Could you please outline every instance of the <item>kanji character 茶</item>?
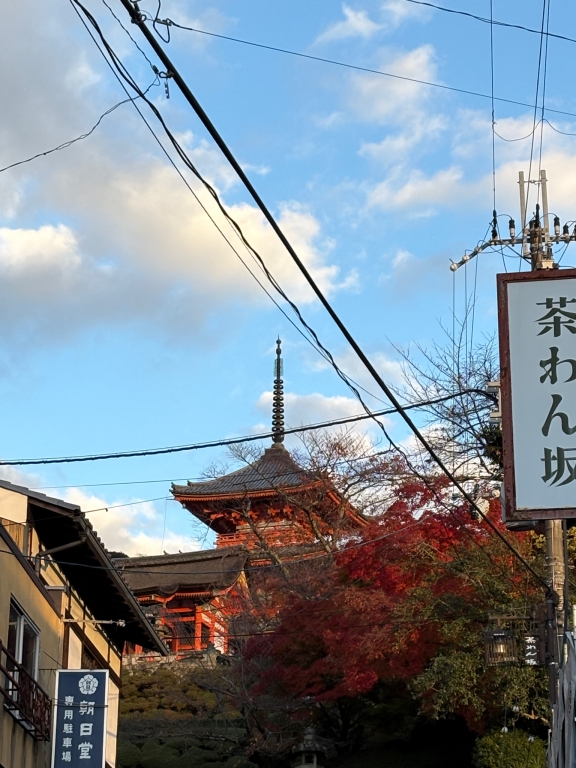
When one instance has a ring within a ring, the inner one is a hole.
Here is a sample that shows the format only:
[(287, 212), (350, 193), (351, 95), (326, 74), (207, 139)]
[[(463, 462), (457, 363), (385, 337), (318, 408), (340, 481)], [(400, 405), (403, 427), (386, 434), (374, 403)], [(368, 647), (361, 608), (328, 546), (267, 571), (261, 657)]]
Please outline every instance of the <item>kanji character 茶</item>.
[(560, 336), (563, 327), (567, 328), (572, 334), (576, 334), (576, 312), (571, 312), (566, 309), (567, 304), (576, 303), (575, 297), (569, 300), (565, 297), (560, 297), (556, 302), (553, 298), (548, 298), (543, 302), (537, 302), (537, 305), (544, 306), (549, 311), (535, 322), (543, 327), (538, 335), (542, 335), (552, 330), (554, 337)]

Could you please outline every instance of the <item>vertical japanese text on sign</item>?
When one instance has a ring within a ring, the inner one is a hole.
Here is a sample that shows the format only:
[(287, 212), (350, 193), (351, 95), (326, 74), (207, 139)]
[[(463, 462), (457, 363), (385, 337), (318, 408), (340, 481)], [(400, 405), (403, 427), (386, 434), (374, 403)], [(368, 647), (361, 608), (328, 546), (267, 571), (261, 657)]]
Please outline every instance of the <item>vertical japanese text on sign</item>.
[(575, 516), (576, 486), (576, 270), (565, 271), (520, 273), (499, 276), (499, 310), (502, 378), (506, 513), (510, 519), (566, 517)]
[(53, 736), (53, 768), (64, 766), (80, 768), (104, 768), (105, 764), (106, 723), (108, 687), (108, 670), (59, 670), (58, 674)]

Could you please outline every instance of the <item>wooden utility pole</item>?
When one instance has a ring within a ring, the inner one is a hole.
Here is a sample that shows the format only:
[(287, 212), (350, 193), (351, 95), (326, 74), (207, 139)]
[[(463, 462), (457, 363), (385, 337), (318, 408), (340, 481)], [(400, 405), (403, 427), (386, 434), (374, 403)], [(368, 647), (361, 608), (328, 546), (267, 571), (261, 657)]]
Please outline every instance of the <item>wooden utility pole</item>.
[[(517, 509), (516, 500), (518, 464), (515, 459), (519, 436), (513, 434), (511, 374), (510, 327), (526, 309), (525, 298), (516, 305), (511, 316), (508, 307), (508, 289), (499, 289), (499, 303), (505, 295), (505, 307), (499, 305), (505, 340), (501, 350), (502, 385), (506, 379), (506, 394), (507, 406), (503, 418), (505, 474), (506, 521), (517, 530), (534, 527), (538, 520), (545, 522), (547, 580), (546, 611), (547, 661), (550, 683), (550, 703), (555, 706), (558, 695), (558, 671), (564, 631), (568, 614), (566, 579), (566, 518), (576, 516), (571, 499), (560, 505), (561, 509), (533, 507), (533, 498), (527, 499), (525, 494)], [(520, 225), (518, 233), (513, 219), (509, 219), (509, 238), (500, 237), (497, 214), (494, 210), (491, 239), (463, 256), (459, 262), (451, 264), (451, 270), (455, 271), (486, 249), (505, 246), (520, 246), (522, 259), (529, 264), (534, 280), (511, 275), (509, 280), (526, 285), (539, 282), (555, 284), (562, 276), (554, 259), (553, 246), (562, 243), (568, 244), (576, 240), (576, 226), (571, 233), (567, 223), (562, 228), (558, 215), (551, 221), (548, 206), (546, 170), (541, 170), (537, 179), (526, 179), (523, 172), (519, 173)], [(548, 448), (548, 461), (564, 461), (564, 455), (573, 456), (562, 448)], [(529, 217), (527, 208), (530, 202), (530, 190), (538, 189), (534, 215)], [(518, 398), (518, 387), (526, 392), (533, 382), (524, 381), (517, 372), (515, 393)], [(543, 328), (541, 323), (535, 338), (543, 337), (548, 342), (550, 328)], [(550, 334), (550, 345), (559, 343), (560, 326)], [(560, 481), (559, 473), (557, 478), (543, 477), (549, 489)], [(525, 352), (525, 347), (521, 350), (515, 346), (516, 362)], [(549, 427), (544, 426), (537, 434), (548, 436)], [(499, 284), (505, 285), (504, 275), (499, 277)], [(555, 346), (550, 349), (551, 355), (559, 352)], [(570, 326), (569, 339), (573, 338), (574, 329)], [(566, 427), (565, 434), (572, 435), (571, 428)], [(551, 379), (540, 377), (540, 384)], [(549, 413), (550, 419), (555, 415), (552, 408)], [(567, 277), (574, 278), (574, 269)], [(540, 360), (540, 367), (548, 361)], [(569, 323), (574, 323), (572, 312)], [(524, 402), (524, 413), (529, 413)], [(536, 367), (539, 376), (543, 371)]]
[[(530, 256), (532, 271), (558, 269), (558, 265), (554, 262), (549, 227), (549, 218), (546, 171), (540, 170), (540, 179), (535, 182), (540, 185), (540, 197), (542, 201), (542, 217), (540, 213), (540, 206), (536, 203), (536, 215), (527, 223), (525, 184), (535, 183), (529, 180), (525, 182), (523, 171), (519, 175), (523, 246), (524, 255)], [(564, 626), (564, 616), (567, 608), (564, 604), (566, 569), (564, 554), (565, 550), (564, 538), (565, 528), (561, 519), (551, 519), (545, 522), (547, 580), (549, 585), (557, 596), (555, 615), (556, 633), (560, 642)], [(561, 642), (558, 643), (559, 652), (561, 647)]]
[[(539, 182), (542, 204), (542, 217), (540, 213), (540, 206), (536, 203), (536, 215), (527, 223), (525, 183), (524, 174), (520, 171), (519, 178), (523, 245), (524, 256), (530, 256), (532, 271), (554, 269), (558, 269), (558, 265), (554, 262), (552, 250), (552, 240), (550, 236), (546, 170), (541, 170)], [(550, 587), (557, 595), (555, 614), (556, 634), (560, 640), (564, 627), (564, 616), (567, 608), (564, 604), (566, 569), (564, 554), (565, 550), (565, 528), (561, 519), (545, 520), (547, 580)], [(558, 642), (559, 651), (562, 645)], [(528, 180), (528, 185), (532, 182)]]

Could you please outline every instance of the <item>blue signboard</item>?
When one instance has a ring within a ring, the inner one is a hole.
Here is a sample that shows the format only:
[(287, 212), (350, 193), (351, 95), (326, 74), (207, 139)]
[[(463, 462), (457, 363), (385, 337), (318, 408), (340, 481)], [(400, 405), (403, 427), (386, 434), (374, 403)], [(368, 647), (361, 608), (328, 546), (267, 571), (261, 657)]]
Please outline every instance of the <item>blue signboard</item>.
[(56, 701), (52, 742), (52, 768), (105, 768), (105, 754), (108, 684), (108, 670), (57, 670)]

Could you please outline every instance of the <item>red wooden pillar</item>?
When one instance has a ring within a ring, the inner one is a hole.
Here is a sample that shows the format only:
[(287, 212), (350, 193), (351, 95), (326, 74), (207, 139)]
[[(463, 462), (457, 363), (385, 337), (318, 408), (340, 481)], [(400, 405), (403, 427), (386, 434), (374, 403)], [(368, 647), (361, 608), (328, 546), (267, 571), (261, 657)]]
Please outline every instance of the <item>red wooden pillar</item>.
[(202, 618), (203, 614), (201, 606), (196, 606), (195, 617), (195, 638), (194, 647), (196, 651), (201, 651), (201, 638)]

